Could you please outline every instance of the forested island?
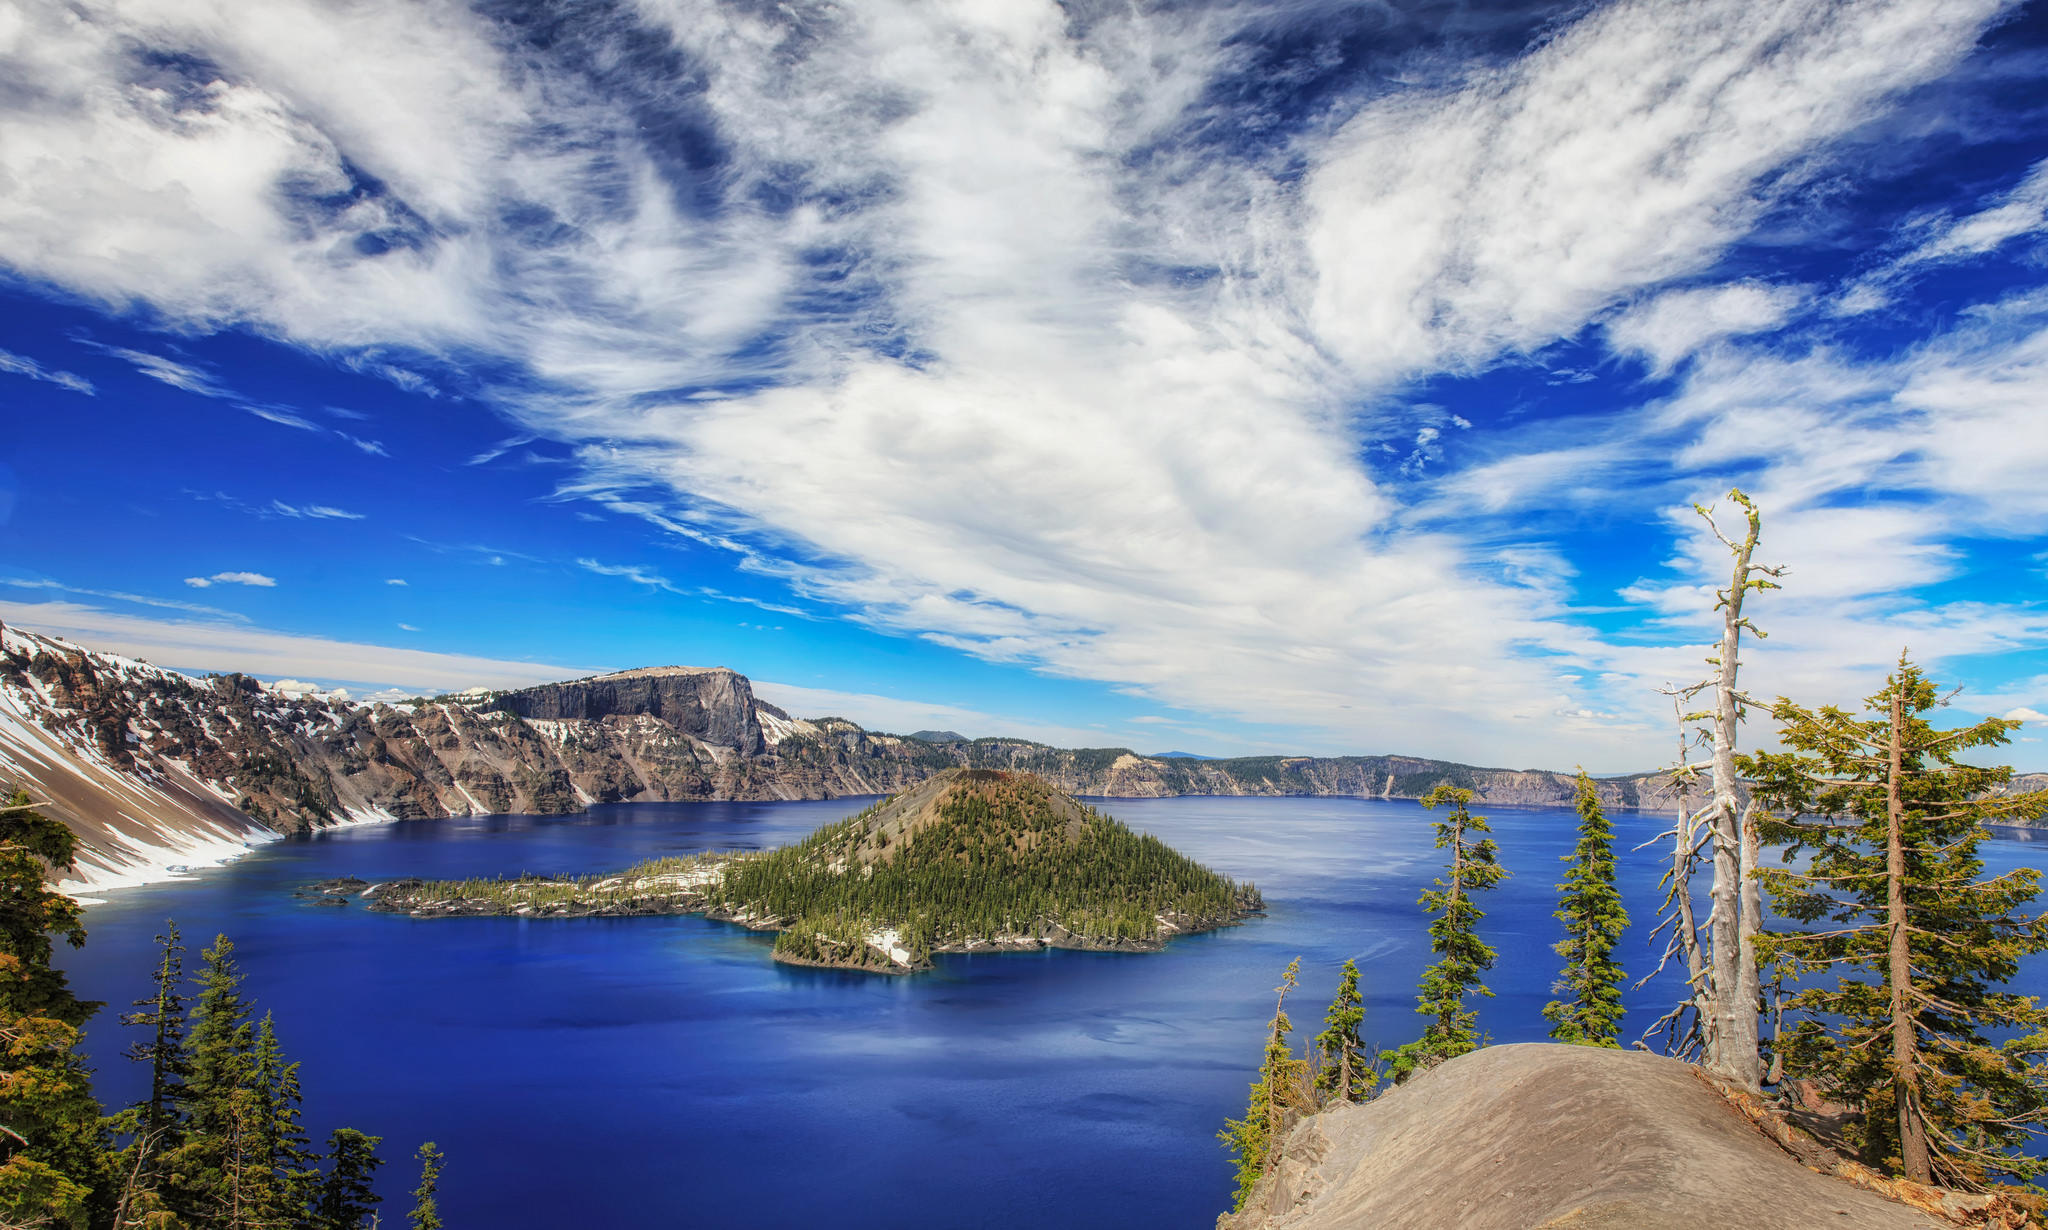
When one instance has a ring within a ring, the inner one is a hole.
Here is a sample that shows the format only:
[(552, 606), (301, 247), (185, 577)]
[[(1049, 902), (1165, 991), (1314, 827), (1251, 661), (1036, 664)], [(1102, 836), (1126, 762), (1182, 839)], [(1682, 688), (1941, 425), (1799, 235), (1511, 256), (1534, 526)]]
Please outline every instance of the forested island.
[(476, 916), (563, 917), (698, 913), (778, 935), (773, 957), (787, 963), (898, 973), (928, 968), (932, 953), (1062, 948), (1154, 952), (1170, 937), (1232, 924), (1264, 909), (1257, 888), (1224, 877), (1025, 772), (950, 770), (789, 846), (763, 853), (716, 853), (652, 860), (609, 875), (446, 881), (330, 881), (312, 890), (328, 900), (361, 895), (373, 909), (425, 918)]

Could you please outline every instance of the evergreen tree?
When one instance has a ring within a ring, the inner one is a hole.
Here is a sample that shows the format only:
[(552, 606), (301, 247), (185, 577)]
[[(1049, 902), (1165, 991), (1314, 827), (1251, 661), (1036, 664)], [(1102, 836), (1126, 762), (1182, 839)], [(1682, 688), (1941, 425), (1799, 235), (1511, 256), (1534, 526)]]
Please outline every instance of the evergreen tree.
[(184, 1058), (187, 1075), (184, 1099), (187, 1116), (180, 1145), (165, 1159), (172, 1204), (191, 1221), (236, 1230), (261, 1224), (276, 1210), (277, 1194), (266, 1161), (267, 1110), (255, 1082), (255, 1027), (250, 1020), (250, 1006), (241, 991), (242, 976), (233, 959), (234, 945), (225, 935), (217, 935), (214, 945), (202, 951), (202, 964), (186, 1030)]
[(419, 1185), (413, 1192), (415, 1203), (408, 1217), (409, 1230), (443, 1230), (436, 1195), (443, 1157), (434, 1142), (427, 1142), (421, 1145), (416, 1156), (421, 1165), (421, 1177)]
[(1433, 917), (1429, 929), (1432, 949), (1440, 958), (1424, 975), (1419, 988), (1417, 1012), (1431, 1019), (1421, 1038), (1394, 1051), (1388, 1072), (1398, 1082), (1439, 1063), (1474, 1050), (1479, 1044), (1476, 1010), (1465, 1007), (1467, 994), (1493, 995), (1479, 979), (1495, 960), (1496, 952), (1478, 938), (1477, 923), (1484, 917), (1472, 895), (1494, 887), (1507, 872), (1499, 866), (1497, 845), (1489, 836), (1473, 840), (1473, 835), (1491, 832), (1484, 817), (1469, 814), (1473, 791), (1440, 783), (1420, 803), (1429, 810), (1448, 805), (1448, 815), (1435, 823), (1437, 848), (1451, 851), (1447, 878), (1440, 878), (1418, 901)]
[(1365, 1061), (1363, 1042), (1359, 1032), (1364, 1016), (1358, 969), (1354, 960), (1347, 959), (1343, 966), (1338, 988), (1325, 1017), (1325, 1028), (1315, 1039), (1319, 1063), (1315, 1084), (1324, 1102), (1364, 1101), (1378, 1082), (1378, 1072)]
[(181, 992), (184, 950), (175, 923), (167, 921), (166, 932), (155, 937), (161, 950), (150, 996), (133, 1002), (137, 1011), (123, 1015), (121, 1023), (146, 1029), (148, 1034), (125, 1049), (128, 1059), (150, 1065), (150, 1088), (143, 1100), (111, 1117), (109, 1127), (128, 1142), (115, 1159), (122, 1181), (115, 1214), (115, 1225), (144, 1224), (165, 1208), (159, 1188), (165, 1157), (179, 1144), (186, 1065), (183, 1050), (186, 997)]
[(339, 1128), (331, 1134), (328, 1142), (329, 1170), (320, 1186), (314, 1207), (313, 1230), (359, 1230), (372, 1215), (380, 1199), (373, 1187), (374, 1171), (383, 1162), (375, 1153), (381, 1139), (350, 1128)]
[(261, 1111), (256, 1121), (257, 1154), (264, 1169), (274, 1176), (275, 1214), (295, 1220), (314, 1200), (319, 1177), (301, 1121), (302, 1096), (298, 1077), (299, 1063), (286, 1061), (276, 1037), (272, 1016), (267, 1012), (258, 1026), (253, 1052), (252, 1085)]
[(147, 1098), (130, 1109), (131, 1132), (161, 1135), (174, 1125), (183, 1095), (186, 1066), (183, 1051), (186, 998), (180, 990), (183, 980), (183, 949), (176, 923), (167, 921), (166, 932), (155, 937), (160, 948), (159, 962), (153, 976), (153, 995), (133, 1002), (136, 1011), (123, 1015), (122, 1024), (147, 1029), (148, 1036), (125, 1049), (128, 1059), (149, 1064), (151, 1076)]
[(54, 936), (80, 946), (85, 937), (79, 905), (47, 887), (47, 870), (72, 867), (76, 840), (65, 825), (40, 813), (26, 794), (13, 792), (0, 805), (0, 1223), (82, 1227), (89, 1215), (105, 1213), (108, 1167), (100, 1108), (91, 1092), (88, 1072), (76, 1049), (80, 1027), (99, 1005), (78, 1000), (52, 962)]
[(1267, 1170), (1273, 1148), (1279, 1141), (1291, 1115), (1312, 1110), (1315, 1102), (1305, 1060), (1294, 1058), (1288, 1039), (1293, 1027), (1283, 1007), (1286, 996), (1298, 985), (1299, 957), (1286, 966), (1280, 986), (1276, 988), (1276, 1011), (1269, 1024), (1268, 1037), (1258, 1079), (1251, 1086), (1247, 1111), (1244, 1119), (1227, 1119), (1218, 1139), (1234, 1154), (1237, 1180), (1234, 1209), (1241, 1211), (1254, 1186)]
[(2048, 1105), (2048, 1012), (2034, 998), (2005, 991), (2023, 958), (2048, 949), (2048, 916), (2026, 913), (2039, 892), (2039, 872), (2027, 868), (1989, 879), (1976, 852), (1986, 821), (2039, 815), (2048, 794), (2005, 795), (2012, 770), (1963, 764), (1957, 757), (1973, 749), (2002, 746), (2019, 723), (1998, 719), (1938, 732), (1923, 715), (1947, 702), (1904, 655), (1883, 689), (1866, 700), (1874, 716), (1858, 717), (1834, 706), (1810, 711), (1781, 698), (1773, 710), (1786, 752), (1745, 758), (1744, 768), (1777, 816), (1766, 820), (1763, 838), (1788, 845), (1788, 859), (1810, 849), (1808, 870), (1764, 869), (1761, 874), (1781, 915), (1819, 929), (1763, 935), (1760, 956), (1827, 974), (1826, 984), (1801, 990), (1790, 1005), (1804, 1015), (1778, 1043), (1788, 1073), (1812, 1078), (1837, 1099), (1863, 1111), (1856, 1142), (1869, 1162), (1893, 1167), (1913, 1181), (1972, 1186), (2000, 1177), (2032, 1177), (2048, 1164), (2021, 1151), (2041, 1134)]
[(1604, 815), (1591, 780), (1581, 768), (1577, 778), (1578, 839), (1565, 880), (1559, 886), (1559, 907), (1553, 916), (1564, 924), (1566, 938), (1553, 947), (1566, 960), (1555, 990), (1569, 998), (1549, 1002), (1543, 1015), (1553, 1023), (1549, 1035), (1560, 1042), (1618, 1048), (1623, 1011), (1621, 988), (1625, 972), (1613, 955), (1630, 922), (1617, 885), (1611, 826)]

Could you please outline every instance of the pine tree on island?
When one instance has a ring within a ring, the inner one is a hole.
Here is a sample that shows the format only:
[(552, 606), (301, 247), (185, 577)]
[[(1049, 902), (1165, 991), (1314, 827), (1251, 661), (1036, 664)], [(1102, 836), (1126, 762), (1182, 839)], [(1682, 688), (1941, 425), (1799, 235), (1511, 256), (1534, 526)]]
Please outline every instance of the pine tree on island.
[(1359, 973), (1355, 960), (1347, 959), (1343, 965), (1339, 985), (1325, 1018), (1325, 1029), (1314, 1038), (1318, 1062), (1315, 1083), (1322, 1102), (1332, 1104), (1367, 1100), (1378, 1081), (1379, 1073), (1365, 1060), (1365, 1048), (1359, 1031), (1365, 1014), (1359, 987)]
[(1566, 938), (1553, 946), (1566, 963), (1553, 989), (1563, 997), (1546, 1005), (1542, 1013), (1552, 1024), (1550, 1036), (1559, 1042), (1618, 1048), (1620, 1028), (1624, 1014), (1621, 989), (1625, 971), (1613, 956), (1630, 922), (1617, 883), (1611, 826), (1604, 815), (1592, 779), (1580, 768), (1576, 783), (1576, 805), (1580, 820), (1576, 850), (1564, 859), (1570, 863), (1554, 916), (1564, 924)]
[(1829, 706), (1813, 711), (1781, 698), (1773, 710), (1786, 752), (1745, 757), (1742, 768), (1773, 813), (1763, 818), (1762, 838), (1788, 847), (1787, 860), (1812, 852), (1806, 871), (1767, 867), (1760, 874), (1778, 913), (1808, 928), (1760, 936), (1760, 956), (1821, 974), (1822, 984), (1802, 990), (1789, 1005), (1804, 1015), (1777, 1043), (1789, 1075), (1810, 1078), (1829, 1096), (1862, 1112), (1852, 1138), (1870, 1164), (1886, 1166), (1915, 1182), (1974, 1187), (2001, 1178), (2031, 1179), (2048, 1165), (2026, 1151), (2048, 1121), (2048, 1014), (2034, 997), (2005, 991), (2025, 957), (2048, 950), (2048, 915), (2030, 913), (2039, 891), (2040, 872), (2026, 868), (1988, 879), (1977, 851), (1987, 822), (2040, 815), (2048, 793), (2004, 794), (2012, 769), (1978, 767), (1958, 759), (1972, 749), (2002, 746), (2019, 722), (1994, 718), (1942, 732), (1924, 716), (1947, 701), (1904, 655), (1883, 688), (1866, 701), (1871, 717)]
[(1431, 949), (1440, 959), (1422, 976), (1417, 1012), (1431, 1018), (1421, 1038), (1397, 1049), (1390, 1057), (1388, 1071), (1396, 1083), (1443, 1061), (1478, 1049), (1477, 1010), (1465, 1007), (1468, 993), (1490, 997), (1493, 993), (1479, 979), (1492, 966), (1497, 953), (1478, 938), (1477, 923), (1484, 917), (1472, 894), (1494, 887), (1507, 873), (1498, 863), (1498, 849), (1492, 838), (1472, 836), (1491, 832), (1484, 817), (1469, 814), (1473, 791), (1440, 783), (1420, 801), (1425, 808), (1449, 807), (1447, 815), (1435, 823), (1437, 848), (1451, 851), (1447, 872), (1418, 902), (1434, 916), (1430, 924)]

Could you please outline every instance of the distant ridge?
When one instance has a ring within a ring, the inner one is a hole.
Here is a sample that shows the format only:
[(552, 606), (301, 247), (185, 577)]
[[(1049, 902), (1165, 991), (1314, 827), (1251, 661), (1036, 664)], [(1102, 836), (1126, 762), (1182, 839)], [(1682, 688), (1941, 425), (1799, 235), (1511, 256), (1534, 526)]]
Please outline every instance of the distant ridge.
[[(10, 626), (0, 626), (0, 782), (27, 790), (81, 837), (81, 864), (66, 885), (75, 890), (169, 879), (173, 868), (217, 861), (277, 835), (342, 823), (486, 814), (568, 814), (599, 804), (631, 801), (816, 799), (894, 794), (955, 768), (1030, 772), (1067, 794), (1114, 798), (1198, 795), (1419, 798), (1440, 783), (1472, 789), (1480, 806), (1568, 806), (1575, 778), (1565, 773), (1489, 768), (1400, 755), (1207, 758), (1181, 753), (1145, 757), (1124, 748), (1059, 748), (1019, 738), (965, 739), (953, 731), (928, 730), (909, 737), (872, 732), (842, 717), (798, 718), (754, 696), (749, 679), (725, 668), (655, 667), (500, 692), (482, 690), (392, 705), (355, 703), (341, 694), (275, 690), (246, 675), (189, 676)], [(1646, 773), (1597, 780), (1598, 795), (1608, 807), (1671, 811), (1678, 803), (1666, 774)], [(2048, 785), (2037, 775), (2014, 780), (2015, 791)]]
[(1222, 758), (1182, 751), (1169, 751), (1149, 754), (1152, 759), (1182, 759), (1187, 760), (1210, 761), (1221, 759)]

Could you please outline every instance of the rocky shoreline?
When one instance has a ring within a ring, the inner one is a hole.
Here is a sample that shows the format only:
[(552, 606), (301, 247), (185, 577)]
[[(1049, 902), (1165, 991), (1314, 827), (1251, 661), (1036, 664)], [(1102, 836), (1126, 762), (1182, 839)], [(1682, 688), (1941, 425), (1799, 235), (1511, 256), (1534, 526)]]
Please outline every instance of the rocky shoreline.
[[(667, 885), (638, 896), (512, 902), (508, 900), (430, 892), (437, 886), (416, 876), (376, 882), (350, 876), (309, 883), (292, 894), (312, 906), (341, 907), (360, 900), (368, 911), (426, 919), (507, 917), (541, 919), (652, 917), (696, 915), (759, 932), (780, 933), (798, 920), (759, 914), (715, 903), (706, 890)], [(1231, 917), (1160, 916), (1160, 939), (1100, 937), (1077, 933), (1056, 922), (1047, 922), (1039, 934), (1010, 933), (932, 945), (931, 954), (1025, 953), (1052, 950), (1125, 953), (1163, 952), (1169, 939), (1234, 926), (1264, 914), (1264, 909), (1246, 909)], [(895, 975), (920, 972), (932, 967), (929, 959), (875, 960), (887, 952), (872, 945), (842, 960), (820, 960), (777, 950), (772, 959), (787, 965)], [(510, 893), (574, 891), (584, 883), (572, 878), (524, 877), (504, 883)], [(724, 860), (708, 855), (704, 865), (717, 868)]]

